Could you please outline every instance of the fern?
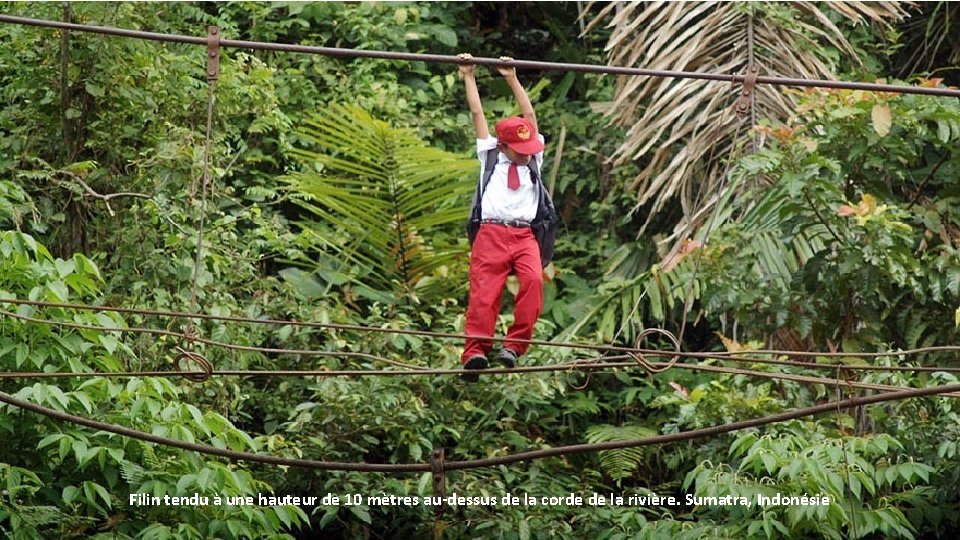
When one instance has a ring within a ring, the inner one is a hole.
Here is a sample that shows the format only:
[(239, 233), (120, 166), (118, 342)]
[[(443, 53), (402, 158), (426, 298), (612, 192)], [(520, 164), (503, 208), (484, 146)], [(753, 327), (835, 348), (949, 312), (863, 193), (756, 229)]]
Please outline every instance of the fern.
[(146, 472), (144, 468), (132, 462), (123, 459), (120, 464), (121, 475), (126, 482), (132, 487), (138, 485), (142, 482)]
[(57, 506), (18, 506), (16, 510), (18, 517), (22, 521), (21, 526), (26, 529), (35, 530), (42, 528), (46, 526), (58, 524), (64, 521), (65, 517)]
[(143, 461), (147, 468), (151, 470), (156, 470), (161, 468), (161, 464), (152, 446), (142, 442), (141, 447), (143, 454)]
[[(644, 454), (644, 448), (625, 448), (599, 452), (600, 468), (620, 486), (622, 480), (631, 476), (639, 467), (643, 460)], [(639, 426), (615, 426), (607, 424), (602, 424), (589, 427), (586, 433), (587, 441), (592, 444), (605, 442), (633, 440), (649, 437), (657, 434), (654, 430)]]
[(298, 149), (293, 152), (303, 164), (303, 171), (286, 177), (292, 199), (315, 216), (316, 221), (302, 223), (318, 251), (335, 263), (332, 267), (362, 269), (365, 285), (409, 291), (456, 258), (465, 254), (468, 246), (437, 232), (451, 232), (458, 241), (462, 235), (460, 225), (467, 217), (466, 198), (473, 191), (477, 162), (429, 146), (418, 138), (412, 129), (392, 127), (356, 106), (341, 105), (332, 107), (313, 115), (302, 129), (301, 137), (317, 149)]
[(915, 313), (910, 317), (910, 321), (907, 326), (905, 336), (905, 346), (910, 349), (918, 347), (922, 336), (927, 327), (930, 325), (931, 321), (923, 319), (925, 318), (923, 313)]
[(602, 409), (610, 408), (602, 403), (592, 391), (585, 393), (577, 393), (563, 404), (566, 412), (576, 415), (595, 415), (600, 413)]

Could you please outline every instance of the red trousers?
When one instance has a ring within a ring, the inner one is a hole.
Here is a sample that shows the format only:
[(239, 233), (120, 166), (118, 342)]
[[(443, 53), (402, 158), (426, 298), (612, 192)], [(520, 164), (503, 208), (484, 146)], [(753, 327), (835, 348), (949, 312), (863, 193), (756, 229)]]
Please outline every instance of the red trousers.
[[(528, 344), (512, 341), (516, 339), (528, 340), (532, 338), (534, 326), (541, 312), (543, 298), (542, 285), (543, 281), (539, 247), (531, 229), (510, 227), (496, 224), (482, 224), (472, 246), (470, 269), (470, 287), (465, 329), (466, 335), (493, 336), (500, 309), (502, 293), (507, 277), (513, 272), (519, 280), (519, 290), (515, 299), (514, 321), (508, 330), (505, 346), (522, 356), (528, 348)], [(462, 359), (464, 363), (473, 356), (486, 356), (492, 346), (491, 340), (467, 339)]]

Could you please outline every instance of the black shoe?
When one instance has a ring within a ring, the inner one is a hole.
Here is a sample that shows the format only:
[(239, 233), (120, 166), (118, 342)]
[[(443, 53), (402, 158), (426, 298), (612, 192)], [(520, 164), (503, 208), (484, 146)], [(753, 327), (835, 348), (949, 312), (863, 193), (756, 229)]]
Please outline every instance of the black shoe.
[[(477, 355), (469, 358), (463, 365), (463, 370), (482, 370), (487, 368), (489, 364), (486, 357)], [(461, 377), (464, 382), (475, 383), (479, 381), (479, 373), (462, 373)]]
[(514, 350), (505, 347), (500, 350), (497, 359), (503, 366), (509, 369), (512, 369), (516, 367), (517, 360), (518, 356)]

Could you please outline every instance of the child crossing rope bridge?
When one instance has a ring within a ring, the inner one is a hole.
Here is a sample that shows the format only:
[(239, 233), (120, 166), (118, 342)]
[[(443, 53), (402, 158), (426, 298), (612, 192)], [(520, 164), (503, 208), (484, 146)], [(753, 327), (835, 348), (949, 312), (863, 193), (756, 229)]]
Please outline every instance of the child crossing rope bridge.
[[(517, 276), (520, 285), (515, 299), (514, 320), (507, 333), (507, 339), (495, 358), (507, 368), (515, 368), (518, 357), (526, 352), (529, 344), (521, 340), (530, 340), (542, 307), (542, 269), (552, 258), (557, 215), (549, 195), (541, 180), (540, 172), (543, 162), (544, 138), (539, 132), (534, 109), (512, 66), (503, 66), (496, 68), (509, 85), (523, 116), (503, 119), (495, 125), (496, 138), (490, 135), (475, 78), (473, 64), (464, 64), (458, 68), (465, 83), (467, 100), (476, 134), (477, 154), (481, 164), (481, 172), (472, 203), (467, 229), (471, 245), (469, 302), (466, 314), (466, 334), (473, 336), (492, 336), (500, 309), (501, 298), (506, 280), (511, 273)], [(487, 357), (493, 347), (490, 340), (471, 338), (466, 341), (461, 361), (465, 370), (481, 370), (490, 366)], [(477, 382), (478, 374), (467, 373), (462, 376), (466, 382)], [(472, 56), (464, 53), (459, 57), (468, 61)]]

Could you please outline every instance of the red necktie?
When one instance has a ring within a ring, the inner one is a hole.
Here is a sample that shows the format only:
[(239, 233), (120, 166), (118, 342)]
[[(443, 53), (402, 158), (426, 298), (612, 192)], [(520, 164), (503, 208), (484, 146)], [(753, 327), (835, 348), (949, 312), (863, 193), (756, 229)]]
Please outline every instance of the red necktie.
[(518, 165), (515, 163), (511, 163), (508, 170), (508, 180), (507, 185), (509, 189), (514, 190), (519, 189), (520, 185), (520, 179), (518, 169)]

